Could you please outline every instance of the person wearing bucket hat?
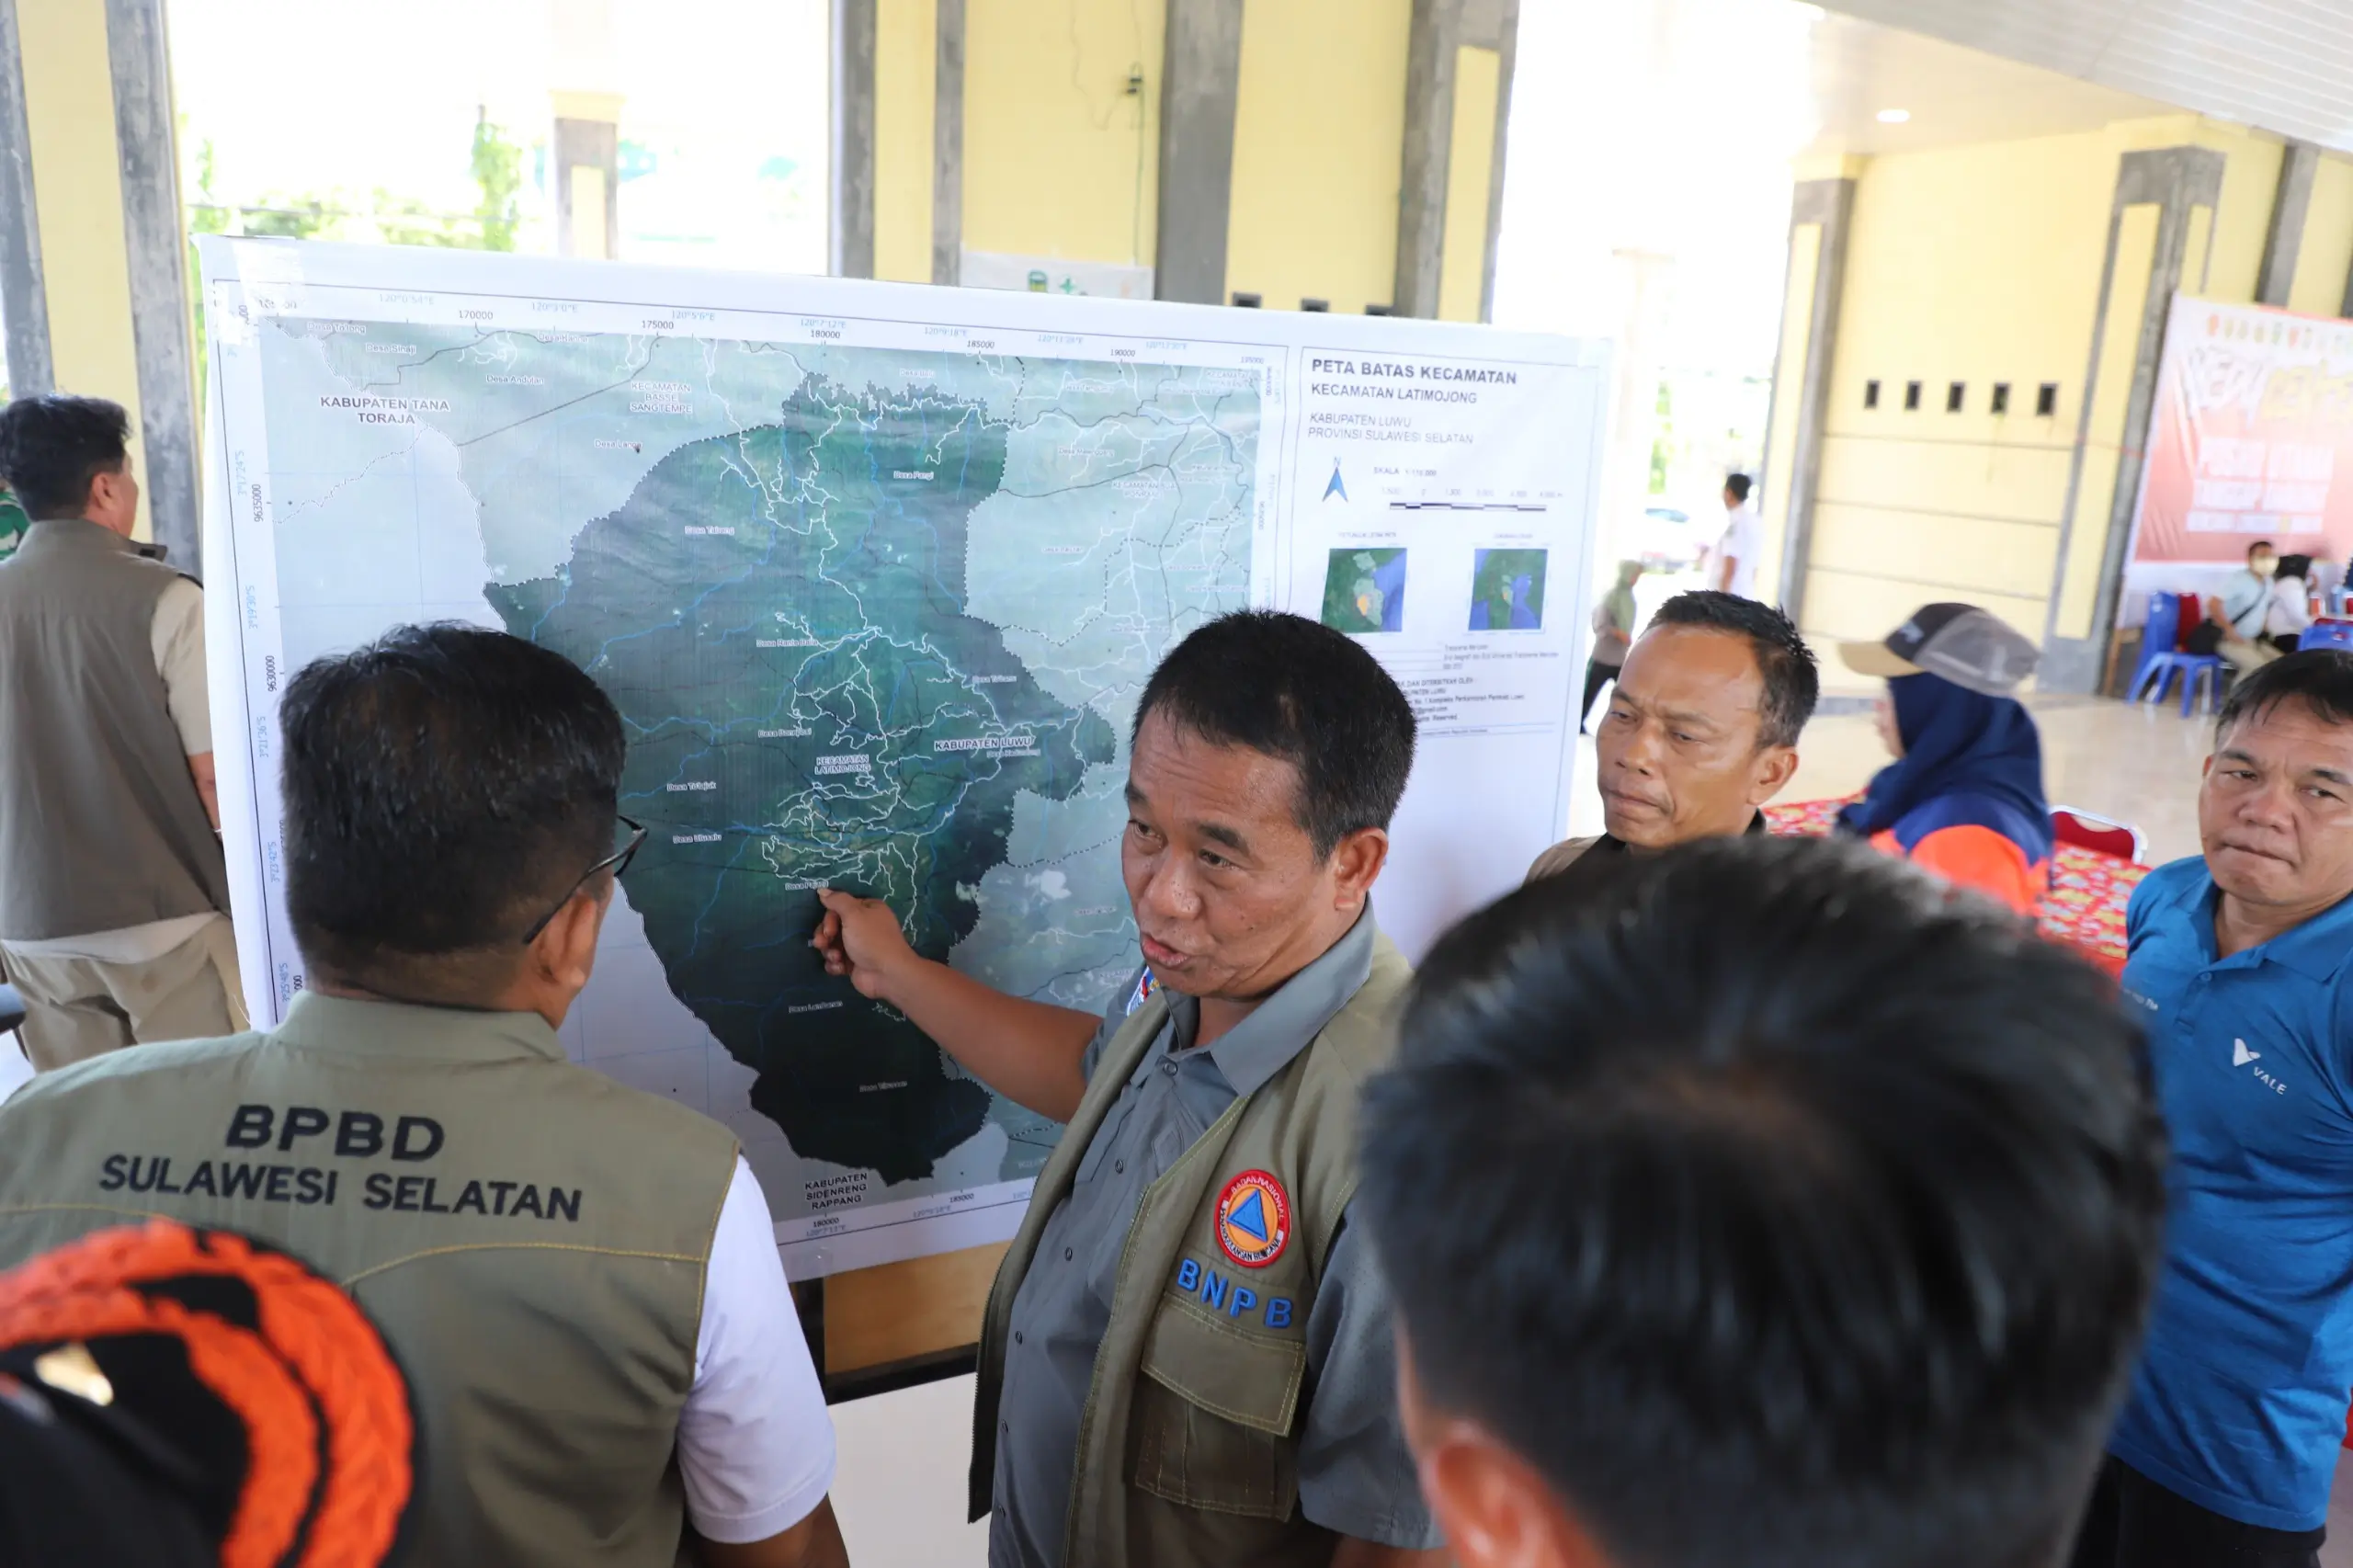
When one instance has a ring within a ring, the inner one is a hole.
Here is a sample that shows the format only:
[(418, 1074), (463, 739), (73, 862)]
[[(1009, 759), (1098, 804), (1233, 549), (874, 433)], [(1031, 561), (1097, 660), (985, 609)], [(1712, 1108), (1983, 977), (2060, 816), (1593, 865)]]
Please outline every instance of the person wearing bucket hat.
[(1840, 654), (1851, 669), (1887, 679), (1887, 694), (1878, 704), (1879, 733), (1897, 760), (1873, 777), (1864, 796), (1839, 812), (1838, 828), (2024, 915), (2031, 911), (2046, 888), (2052, 839), (2036, 725), (2013, 693), (2034, 670), (2040, 653), (2033, 643), (1983, 608), (1957, 602), (1926, 605), (1880, 642), (1841, 642)]
[(293, 1257), (238, 1234), (158, 1220), (95, 1232), (0, 1275), (0, 1564), (75, 1564), (79, 1568), (369, 1568), (391, 1560), (406, 1538), (420, 1448), (408, 1385), (381, 1333), (350, 1296)]

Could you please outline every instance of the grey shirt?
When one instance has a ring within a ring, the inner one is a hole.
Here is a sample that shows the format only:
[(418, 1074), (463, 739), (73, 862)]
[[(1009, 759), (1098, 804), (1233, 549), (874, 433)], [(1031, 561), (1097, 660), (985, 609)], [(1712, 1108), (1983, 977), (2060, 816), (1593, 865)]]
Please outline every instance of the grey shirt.
[[(1376, 926), (1369, 908), (1348, 933), (1208, 1049), (1193, 1049), (1199, 1004), (1172, 994), (1168, 1021), (1111, 1108), (1075, 1173), (1072, 1192), (1043, 1230), (1034, 1262), (1014, 1300), (1000, 1405), (990, 1546), (991, 1568), (1061, 1568), (1079, 1426), (1109, 1315), (1121, 1252), (1142, 1195), (1238, 1097), (1254, 1092), (1287, 1066), (1367, 981)], [(1299, 1497), (1307, 1519), (1341, 1534), (1403, 1548), (1434, 1548), (1441, 1540), (1423, 1502), (1397, 1411), (1390, 1299), (1369, 1249), (1343, 1219), (1307, 1324), (1307, 1411), (1299, 1456)], [(1141, 970), (1110, 1009), (1082, 1062), (1088, 1078), (1137, 998)]]

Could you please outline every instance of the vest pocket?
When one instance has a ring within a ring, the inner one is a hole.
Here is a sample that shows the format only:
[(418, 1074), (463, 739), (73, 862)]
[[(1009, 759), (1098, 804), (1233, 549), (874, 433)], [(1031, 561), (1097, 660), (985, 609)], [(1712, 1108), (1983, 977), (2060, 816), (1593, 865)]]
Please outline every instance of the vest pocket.
[(1292, 1516), (1298, 1496), (1295, 1449), (1290, 1432), (1306, 1361), (1304, 1341), (1237, 1330), (1183, 1301), (1163, 1301), (1149, 1334), (1133, 1400), (1131, 1431), (1131, 1484), (1166, 1501), (1215, 1512), (1282, 1520)]

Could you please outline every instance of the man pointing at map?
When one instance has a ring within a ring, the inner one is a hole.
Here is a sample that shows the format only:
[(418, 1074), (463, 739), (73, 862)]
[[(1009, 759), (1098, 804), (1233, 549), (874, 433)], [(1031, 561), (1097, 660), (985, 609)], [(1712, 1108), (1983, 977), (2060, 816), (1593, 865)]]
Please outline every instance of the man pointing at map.
[(992, 1511), (992, 1568), (1153, 1568), (1186, 1564), (1399, 1565), (1443, 1561), (1396, 1414), (1389, 1297), (1347, 1217), (1355, 1188), (1356, 1090), (1389, 1053), (1387, 1023), (1410, 971), (1375, 925), (1369, 895), (1388, 855), (1387, 827), (1411, 769), (1415, 724), (1406, 699), (1376, 661), (1343, 634), (1295, 616), (1250, 610), (1209, 622), (1166, 656), (1143, 690), (1133, 732), (1121, 862), (1145, 962), (1102, 1017), (1006, 995), (912, 951), (889, 905), (829, 890), (814, 940), (831, 971), (897, 1008), (998, 1093), (1067, 1125), (997, 1278), (983, 1327), (971, 1485), (973, 1517)]

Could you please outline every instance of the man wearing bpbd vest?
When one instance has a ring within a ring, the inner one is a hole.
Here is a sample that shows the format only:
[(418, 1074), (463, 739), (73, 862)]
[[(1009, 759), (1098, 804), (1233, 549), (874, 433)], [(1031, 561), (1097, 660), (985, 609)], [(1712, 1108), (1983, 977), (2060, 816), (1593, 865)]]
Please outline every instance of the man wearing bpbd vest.
[(839, 1568), (845, 1553), (826, 1500), (835, 1461), (832, 1430), (782, 1273), (765, 1199), (727, 1130), (699, 1114), (569, 1063), (556, 1031), (589, 977), (605, 909), (643, 831), (615, 815), (625, 744), (617, 710), (587, 676), (558, 655), (501, 633), (445, 625), (409, 629), (311, 665), (289, 685), (281, 709), (286, 898), (298, 950), (273, 955), (297, 994), (277, 1030), (120, 1051), (37, 1077), (0, 1108), (0, 1267), (131, 1215), (153, 1214), (256, 1235), (297, 1255), (351, 1290), (381, 1328), (412, 1382), (426, 1477), (408, 1562), (472, 1568), (672, 1567), (685, 1538), (711, 1568)]
[(1406, 699), (1370, 654), (1340, 633), (1294, 616), (1252, 610), (1209, 622), (1167, 655), (1143, 689), (1132, 733), (1121, 863), (1145, 961), (1102, 1017), (1005, 995), (913, 952), (887, 905), (830, 890), (815, 940), (832, 971), (902, 1010), (977, 1076), (1013, 1100), (1067, 1125), (998, 1277), (983, 1324), (970, 1497), (973, 1518), (991, 1512), (992, 1568), (1141, 1568), (1404, 1564), (1443, 1561), (1397, 1416), (1389, 1298), (1347, 1217), (1354, 1190), (1357, 1088), (1390, 1054), (1392, 1016), (1410, 971), (1375, 926), (1369, 902), (1411, 765), (1415, 725)]
[(196, 584), (131, 544), (140, 493), (127, 456), (128, 420), (120, 405), (89, 397), (21, 398), (0, 412), (0, 472), (32, 518), (18, 551), (0, 568), (0, 953), (27, 1006), (21, 1038), (32, 1064), (42, 1071), (141, 1041), (223, 1034), (244, 1027), (218, 824), (203, 644), (203, 596)]

